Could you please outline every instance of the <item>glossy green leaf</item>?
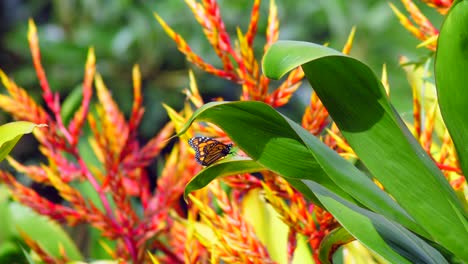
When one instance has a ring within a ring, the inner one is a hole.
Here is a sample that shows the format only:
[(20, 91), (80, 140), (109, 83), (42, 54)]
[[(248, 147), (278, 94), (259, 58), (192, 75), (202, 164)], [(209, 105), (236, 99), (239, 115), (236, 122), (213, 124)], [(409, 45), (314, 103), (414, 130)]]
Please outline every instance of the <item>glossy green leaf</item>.
[(250, 159), (242, 157), (228, 157), (223, 160), (214, 164), (207, 169), (201, 171), (195, 176), (190, 181), (185, 188), (184, 193), (184, 199), (186, 199), (188, 194), (193, 191), (203, 188), (216, 178), (226, 176), (244, 173), (255, 172), (263, 170), (265, 168)]
[(10, 152), (22, 136), (25, 134), (31, 133), (36, 126), (41, 126), (30, 122), (22, 121), (16, 121), (18, 122), (13, 122), (5, 124), (0, 126), (0, 161), (2, 161)]
[[(311, 192), (301, 181), (305, 179), (314, 181), (326, 187), (345, 199), (357, 204), (361, 204), (393, 219), (397, 219), (407, 227), (416, 232), (424, 234), (424, 232), (389, 196), (375, 185), (369, 178), (310, 133), (269, 106), (260, 102), (213, 102), (205, 105), (196, 111), (179, 134), (183, 134), (193, 121), (207, 121), (215, 124), (224, 130), (236, 144), (240, 148), (254, 161), (262, 166), (283, 176), (295, 187), (311, 199), (316, 200)], [(211, 172), (213, 165), (199, 173)]]
[(468, 99), (468, 91), (466, 85), (468, 81), (467, 71), (468, 67), (468, 1), (465, 0), (454, 3), (445, 19), (438, 38), (435, 65), (435, 77), (440, 109), (445, 123), (449, 131), (454, 143), (462, 169), (465, 175), (468, 173), (468, 117), (465, 112)]
[(263, 66), (265, 74), (272, 78), (279, 78), (290, 70), (301, 65), (310, 83), (346, 139), (368, 170), (382, 183), (385, 188), (396, 200), (430, 236), (420, 233), (429, 239), (437, 241), (456, 255), (468, 260), (466, 245), (468, 241), (468, 223), (460, 202), (451, 187), (437, 167), (412, 136), (389, 102), (380, 81), (366, 65), (355, 59), (339, 54), (335, 51), (319, 45), (304, 42), (280, 41), (273, 45), (264, 57)]
[[(196, 175), (192, 179), (185, 188), (184, 193), (184, 199), (186, 200), (189, 193), (196, 190), (203, 188), (216, 178), (225, 176), (238, 174), (243, 173), (250, 173), (257, 172), (267, 169), (258, 163), (253, 161), (249, 158), (243, 157), (229, 157), (208, 167), (202, 170)], [(288, 182), (298, 190), (299, 190), (307, 197), (319, 205), (321, 205), (319, 200), (315, 196), (305, 185), (301, 180), (293, 179), (287, 179)]]
[(21, 263), (18, 261), (21, 261), (23, 257), (23, 254), (20, 248), (16, 242), (12, 241), (6, 241), (1, 243), (0, 244), (0, 263)]
[[(384, 230), (395, 228), (393, 224), (388, 228), (389, 223), (386, 217), (423, 233), (397, 204), (371, 182), (369, 178), (301, 127), (277, 112), (268, 105), (258, 102), (218, 102), (207, 104), (194, 113), (180, 133), (184, 132), (194, 120), (201, 121), (208, 121), (215, 124), (224, 130), (236, 144), (240, 148), (263, 167), (273, 171), (281, 171), (287, 180), (293, 179), (301, 182), (307, 188), (309, 192), (314, 191), (310, 183), (313, 182), (319, 186), (324, 185), (320, 181), (337, 190), (333, 195), (355, 206), (353, 210), (363, 205), (368, 208), (381, 214), (379, 220), (386, 220)], [(391, 246), (382, 244), (382, 236), (368, 232), (374, 225), (352, 225), (354, 233), (360, 240), (367, 242), (375, 252), (390, 259), (398, 259), (398, 255)], [(289, 158), (285, 160), (278, 159), (275, 155), (296, 155), (295, 151), (301, 150), (300, 145), (305, 146), (307, 150), (299, 160)], [(418, 245), (408, 249), (411, 256), (415, 255), (414, 259), (431, 259), (433, 256), (425, 256), (426, 252), (418, 250)], [(296, 166), (302, 168), (306, 167), (308, 162), (314, 164), (314, 170), (304, 171), (299, 175), (290, 176), (291, 171), (298, 172)], [(228, 158), (205, 169), (201, 173), (212, 170), (212, 167), (226, 163), (233, 163), (229, 168), (234, 168), (236, 162), (240, 165), (240, 161), (232, 161)], [(410, 242), (403, 240), (392, 241), (394, 247), (402, 246), (408, 247)], [(348, 192), (360, 200), (349, 199)], [(401, 233), (407, 236), (409, 232), (402, 228)], [(358, 219), (344, 218), (344, 222)], [(282, 124), (272, 129), (271, 124)], [(367, 221), (368, 216), (364, 215), (360, 217)], [(339, 196), (346, 190), (344, 198)], [(324, 174), (323, 178), (313, 177)], [(354, 212), (354, 217), (362, 212)], [(426, 244), (422, 243), (426, 247), (431, 248)], [(274, 144), (274, 148), (269, 147)]]
[(83, 258), (79, 250), (71, 239), (61, 226), (47, 218), (16, 202), (11, 202), (9, 208), (10, 208), (11, 220), (15, 224), (17, 228), (26, 234), (32, 239), (36, 241), (53, 256), (60, 257), (60, 249), (59, 245), (62, 245), (68, 257), (73, 260), (82, 260)]
[(444, 258), (437, 250), (430, 246), (420, 238), (397, 223), (389, 220), (382, 216), (354, 205), (335, 195), (324, 187), (310, 181), (309, 186), (325, 206), (328, 211), (337, 219), (350, 234), (359, 239), (362, 244), (375, 251), (384, 258), (392, 263), (432, 263), (437, 264), (448, 263)]
[(356, 239), (345, 229), (340, 227), (333, 230), (324, 237), (320, 245), (319, 252), (319, 259), (322, 264), (332, 264), (332, 257), (337, 248), (341, 246), (351, 242)]

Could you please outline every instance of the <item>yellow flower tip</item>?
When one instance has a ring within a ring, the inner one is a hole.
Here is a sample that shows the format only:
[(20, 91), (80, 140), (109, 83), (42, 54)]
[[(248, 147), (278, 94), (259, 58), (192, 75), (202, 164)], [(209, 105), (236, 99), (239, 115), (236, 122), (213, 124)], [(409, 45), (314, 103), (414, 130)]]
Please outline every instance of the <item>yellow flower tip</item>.
[(116, 255), (114, 251), (105, 241), (101, 240), (98, 241), (98, 242), (102, 248), (103, 248), (106, 253), (115, 258)]
[(135, 64), (132, 69), (133, 74), (135, 75), (136, 74), (140, 74), (140, 68), (138, 64)]
[(96, 73), (95, 78), (95, 85), (97, 90), (101, 90), (105, 88), (104, 85), (104, 83), (102, 77), (99, 73)]
[(153, 14), (156, 20), (161, 24), (166, 24), (164, 20), (155, 12)]
[(148, 255), (149, 255), (150, 259), (151, 260), (153, 264), (158, 264), (160, 263), (154, 255), (149, 251), (147, 251)]
[(32, 32), (37, 32), (37, 29), (33, 19), (31, 18), (30, 17), (28, 21), (29, 31)]
[(435, 45), (437, 44), (438, 36), (439, 35), (436, 35), (432, 36), (426, 40), (421, 43), (417, 45), (417, 48), (426, 47), (430, 45)]
[(356, 30), (356, 26), (353, 26), (348, 37), (348, 38), (342, 51), (345, 54), (349, 54), (350, 50), (351, 50), (355, 34)]
[(390, 7), (394, 13), (403, 25), (408, 24), (406, 21), (407, 21), (407, 19), (405, 15), (394, 5), (391, 3), (389, 3)]
[(166, 33), (172, 38), (175, 36), (175, 33), (159, 15), (158, 15), (155, 11), (154, 16), (159, 23), (163, 28)]
[(141, 73), (140, 68), (138, 64), (135, 64), (132, 69), (132, 73), (133, 79), (134, 80), (139, 82), (141, 78)]
[(10, 80), (4, 71), (0, 69), (0, 78), (3, 85), (7, 88), (9, 88), (11, 84), (10, 81)]
[(28, 21), (28, 38), (30, 41), (34, 38), (37, 38), (37, 29), (35, 24), (32, 18), (31, 17)]
[(96, 60), (94, 47), (91, 46), (88, 51), (87, 58), (87, 63), (85, 64), (95, 64), (95, 62)]

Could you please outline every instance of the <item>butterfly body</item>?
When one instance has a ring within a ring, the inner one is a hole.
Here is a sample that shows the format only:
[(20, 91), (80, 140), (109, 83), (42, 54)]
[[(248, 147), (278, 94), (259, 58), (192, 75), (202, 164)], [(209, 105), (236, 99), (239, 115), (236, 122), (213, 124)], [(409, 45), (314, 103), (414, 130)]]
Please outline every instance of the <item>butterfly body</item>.
[(206, 137), (194, 137), (189, 140), (189, 145), (194, 149), (196, 153), (195, 157), (198, 163), (204, 166), (208, 166), (229, 154), (232, 148), (232, 144), (225, 144), (214, 139)]

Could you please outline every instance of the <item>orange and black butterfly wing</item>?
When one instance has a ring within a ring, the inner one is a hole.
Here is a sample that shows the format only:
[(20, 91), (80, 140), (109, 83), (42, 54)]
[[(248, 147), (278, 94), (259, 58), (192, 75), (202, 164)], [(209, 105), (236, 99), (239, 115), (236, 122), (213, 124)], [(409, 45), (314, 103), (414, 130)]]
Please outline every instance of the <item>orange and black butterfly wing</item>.
[(195, 151), (195, 157), (198, 163), (203, 164), (204, 157), (206, 156), (205, 147), (208, 143), (207, 142), (209, 138), (201, 137), (194, 137), (189, 140), (189, 144)]
[(212, 164), (221, 158), (229, 154), (232, 146), (231, 144), (227, 145), (213, 139), (205, 137), (195, 137), (189, 140), (190, 146), (195, 149), (196, 154), (195, 158), (200, 164), (204, 166), (208, 166)]
[(216, 142), (208, 145), (204, 148), (206, 148), (206, 153), (205, 157), (203, 161), (206, 165), (204, 166), (207, 166), (215, 162), (221, 158), (229, 154), (230, 147), (220, 142)]

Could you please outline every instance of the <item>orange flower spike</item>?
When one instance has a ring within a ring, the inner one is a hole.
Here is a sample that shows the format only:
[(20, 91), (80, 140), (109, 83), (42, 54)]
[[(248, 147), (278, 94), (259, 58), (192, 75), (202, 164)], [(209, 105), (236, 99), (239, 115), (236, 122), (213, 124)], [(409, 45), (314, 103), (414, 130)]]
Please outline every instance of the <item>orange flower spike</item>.
[(129, 129), (124, 117), (117, 105), (113, 99), (109, 91), (105, 85), (100, 75), (98, 74), (95, 79), (95, 84), (98, 98), (102, 106), (103, 111), (100, 116), (102, 128), (102, 132), (106, 137), (110, 145), (108, 147), (110, 151), (114, 156), (116, 158), (118, 158), (126, 142), (128, 137)]
[(13, 197), (21, 203), (31, 208), (40, 214), (45, 215), (53, 219), (60, 221), (66, 221), (68, 224), (73, 225), (83, 222), (85, 220), (85, 216), (84, 212), (79, 212), (59, 204), (55, 204), (39, 195), (39, 194), (30, 188), (26, 187), (21, 184), (9, 173), (4, 171), (0, 171), (0, 181), (6, 184), (11, 192)]
[(412, 0), (401, 0), (404, 5), (417, 25), (418, 25), (423, 33), (426, 37), (426, 38), (430, 36), (438, 35), (439, 31), (435, 28), (425, 15), (421, 13), (420, 9), (416, 6)]
[(352, 47), (355, 34), (356, 30), (356, 28), (357, 27), (353, 26), (349, 35), (346, 43), (342, 50), (342, 53), (348, 55), (349, 55), (350, 52)]
[(186, 56), (187, 60), (191, 62), (198, 67), (203, 70), (207, 72), (225, 79), (230, 80), (237, 82), (239, 81), (237, 77), (234, 73), (222, 70), (217, 69), (210, 64), (206, 63), (203, 59), (193, 52), (191, 48), (181, 36), (173, 31), (164, 21), (160, 16), (155, 13), (154, 15), (157, 20), (161, 25), (170, 38), (172, 38), (176, 44), (180, 52), (181, 52)]
[(69, 143), (73, 146), (77, 144), (79, 139), (80, 133), (85, 120), (89, 110), (89, 106), (93, 92), (92, 89), (92, 85), (94, 77), (96, 60), (94, 50), (93, 48), (89, 48), (85, 69), (85, 74), (83, 84), (83, 97), (81, 106), (75, 114), (68, 127), (69, 129), (72, 141)]
[(391, 3), (389, 3), (390, 6), (392, 10), (398, 18), (399, 19), (401, 24), (411, 33), (419, 39), (421, 40), (425, 40), (425, 36), (423, 32), (415, 26), (414, 25), (402, 12)]
[(248, 44), (245, 37), (242, 34), (239, 28), (237, 30), (240, 49), (243, 64), (246, 71), (238, 70), (238, 76), (244, 81), (242, 85), (243, 96), (242, 94), (243, 99), (248, 98), (255, 100), (261, 100), (266, 94), (264, 95), (260, 93), (259, 88), (257, 81), (259, 78), (259, 67), (252, 48)]
[(257, 31), (258, 27), (259, 11), (261, 1), (259, 0), (255, 0), (254, 3), (250, 17), (251, 18), (247, 32), (245, 36), (247, 45), (251, 48), (253, 48), (253, 44)]
[(141, 90), (141, 74), (140, 70), (139, 65), (134, 65), (132, 70), (133, 90), (133, 98), (132, 111), (129, 120), (129, 130), (132, 137), (135, 135), (136, 131), (135, 131), (139, 125), (141, 121), (142, 117), (144, 113), (144, 109), (142, 105), (143, 100)]
[(132, 170), (138, 167), (147, 166), (155, 157), (159, 155), (162, 149), (169, 143), (168, 139), (171, 137), (174, 132), (174, 125), (171, 123), (167, 123), (159, 132), (156, 136), (151, 139), (139, 150), (135, 153), (131, 155), (127, 155), (123, 160), (121, 166), (123, 166), (125, 170)]
[(29, 19), (28, 39), (33, 61), (34, 66), (43, 92), (43, 96), (44, 100), (48, 107), (52, 112), (54, 116), (57, 123), (59, 129), (68, 142), (74, 142), (73, 137), (65, 127), (62, 120), (60, 112), (60, 105), (59, 94), (53, 94), (51, 90), (44, 70), (41, 63), (41, 58), (38, 39), (37, 34), (37, 29), (32, 19)]
[(254, 51), (252, 47), (248, 45), (247, 38), (242, 34), (241, 29), (237, 28), (237, 33), (242, 59), (243, 62), (247, 72), (250, 76), (249, 77), (251, 78), (250, 82), (252, 82), (252, 86), (256, 89), (256, 80), (258, 80), (259, 76), (259, 68), (258, 63), (254, 55)]
[(221, 57), (222, 52), (219, 46), (219, 41), (216, 29), (212, 22), (208, 17), (207, 12), (204, 6), (194, 0), (185, 0), (185, 2), (189, 7), (198, 23), (202, 26), (204, 34), (209, 42), (215, 50), (216, 54)]
[(284, 105), (288, 103), (292, 95), (300, 86), (302, 82), (301, 81), (304, 76), (303, 70), (299, 67), (290, 72), (286, 80), (272, 93), (265, 99), (266, 103), (274, 107), (279, 107)]
[(193, 104), (196, 108), (200, 108), (204, 103), (202, 98), (199, 92), (197, 83), (192, 70), (189, 70), (189, 88), (184, 90), (184, 93), (187, 97)]
[(340, 134), (338, 134), (335, 132), (331, 130), (327, 130), (328, 134), (334, 141), (337, 147), (339, 148), (345, 153), (353, 157), (357, 157), (353, 150), (345, 140), (345, 139), (340, 136)]
[(424, 130), (422, 134), (420, 139), (420, 143), (425, 151), (429, 154), (431, 154), (432, 138), (434, 127), (435, 122), (436, 112), (438, 106), (437, 104), (433, 104), (433, 105), (427, 114), (425, 119), (425, 123)]
[(202, 0), (203, 5), (205, 9), (207, 17), (211, 22), (216, 30), (215, 32), (218, 34), (220, 51), (221, 50), (223, 55), (226, 54), (226, 57), (221, 57), (224, 64), (224, 60), (228, 59), (226, 52), (229, 53), (236, 62), (238, 66), (238, 75), (241, 76), (240, 80), (234, 80), (239, 81), (245, 82), (246, 80), (241, 77), (247, 75), (247, 71), (241, 57), (236, 53), (231, 44), (229, 35), (226, 31), (224, 23), (221, 17), (219, 6), (216, 0)]
[(0, 78), (3, 84), (7, 90), (10, 96), (4, 95), (0, 95), (0, 108), (7, 112), (11, 114), (16, 118), (21, 120), (25, 120), (37, 123), (45, 123), (49, 125), (49, 126), (53, 126), (50, 121), (49, 117), (45, 110), (34, 101), (25, 90), (17, 86), (13, 80), (9, 79), (7, 75), (0, 69)]
[[(203, 5), (205, 9), (206, 19), (210, 20), (211, 24), (213, 25), (216, 30), (215, 31), (219, 36), (219, 47), (222, 52), (228, 52), (233, 53), (230, 41), (230, 37), (226, 31), (224, 23), (221, 17), (219, 6), (216, 0), (202, 0)], [(230, 54), (233, 55), (235, 54)]]
[(106, 147), (107, 143), (107, 139), (103, 136), (98, 127), (96, 119), (92, 114), (88, 114), (88, 123), (92, 132), (94, 136), (93, 138), (89, 137), (88, 141), (95, 155), (102, 164), (105, 164), (106, 160), (105, 159), (104, 153), (106, 153), (105, 145)]
[(43, 183), (48, 182), (48, 180), (45, 171), (39, 166), (30, 165), (28, 166), (22, 164), (16, 161), (16, 160), (9, 156), (7, 156), (7, 160), (11, 167), (12, 166), (15, 170), (15, 171), (28, 175), (28, 177), (34, 181), (39, 183)]
[(323, 105), (318, 97), (315, 92), (312, 92), (310, 103), (305, 110), (304, 114), (302, 118), (302, 126), (310, 132), (315, 135), (319, 135), (329, 122), (328, 121), (329, 116), (328, 112)]
[(240, 191), (244, 193), (249, 190), (257, 188), (261, 188), (261, 180), (257, 179), (257, 178), (250, 174), (237, 174), (239, 175), (235, 175), (224, 177), (222, 180), (232, 188)]
[(224, 212), (223, 216), (216, 215), (212, 209), (203, 205), (199, 200), (195, 204), (195, 200), (191, 198), (195, 205), (199, 207), (203, 219), (205, 216), (206, 224), (212, 225), (212, 229), (218, 237), (219, 241), (219, 246), (216, 250), (222, 253), (221, 258), (227, 262), (232, 263), (273, 263), (269, 256), (265, 246), (260, 242), (255, 234), (252, 226), (243, 219), (236, 204), (231, 202), (224, 191), (220, 186), (218, 181), (213, 181), (208, 187), (213, 193), (219, 205)]
[[(421, 123), (422, 121), (422, 113), (421, 96), (418, 91), (419, 91), (419, 86), (421, 85), (420, 80), (410, 76), (413, 76), (409, 74), (408, 78), (411, 88), (412, 92), (413, 108), (413, 122), (414, 132), (413, 132), (416, 139), (420, 140), (422, 131)], [(408, 58), (404, 57), (400, 57), (399, 62), (400, 65), (403, 66), (408, 62)], [(415, 66), (412, 67), (412, 68), (407, 71), (410, 72), (416, 70)], [(405, 68), (406, 70), (406, 67), (402, 67)], [(407, 66), (410, 67), (412, 66)]]
[(295, 253), (297, 246), (297, 233), (295, 229), (290, 228), (288, 232), (287, 245), (287, 255), (288, 263), (292, 264), (293, 262), (294, 253)]
[[(266, 42), (264, 46), (264, 54), (268, 50), (271, 45), (278, 40), (279, 32), (279, 23), (277, 7), (274, 0), (270, 0), (268, 20), (266, 34)], [(270, 82), (271, 81), (262, 74), (260, 77), (259, 83), (261, 94), (267, 94), (268, 92), (268, 87)]]
[(275, 0), (270, 0), (269, 11), (268, 21), (266, 33), (266, 42), (264, 46), (264, 52), (266, 52), (272, 44), (278, 40), (279, 34), (279, 26), (278, 11), (277, 6), (275, 2)]
[(57, 175), (58, 172), (46, 166), (41, 166), (46, 173), (50, 183), (59, 193), (62, 198), (74, 206), (76, 210), (83, 212), (87, 211), (86, 207), (86, 203), (80, 193), (62, 180), (59, 175)]
[[(194, 159), (189, 159), (188, 154), (188, 145), (184, 143), (175, 146), (173, 151), (169, 157), (167, 162), (169, 167), (165, 166), (163, 171), (161, 175), (158, 179), (157, 185), (158, 191), (165, 195), (168, 204), (171, 204), (179, 199), (184, 190), (185, 186), (194, 174), (190, 173), (184, 173), (189, 169), (187, 164)], [(171, 189), (171, 192), (167, 193), (167, 189)]]
[(193, 0), (186, 0), (187, 5), (190, 7), (195, 17), (199, 23), (202, 27), (205, 35), (207, 39), (212, 46), (217, 55), (221, 60), (223, 64), (225, 71), (230, 72), (234, 69), (229, 57), (229, 53), (226, 51), (225, 46), (220, 38), (217, 26), (209, 17), (208, 12), (205, 8), (205, 6), (198, 3)]
[(265, 197), (275, 210), (281, 217), (282, 221), (286, 224), (291, 227), (295, 225), (296, 221), (296, 219), (294, 219), (295, 215), (291, 213), (291, 209), (282, 198), (279, 197), (273, 189), (274, 186), (270, 186), (266, 184), (262, 184), (264, 192), (265, 192)]
[(445, 164), (447, 160), (447, 162), (451, 162), (449, 159), (451, 154), (450, 152), (453, 148), (453, 144), (451, 138), (447, 129), (446, 129), (443, 136), (442, 141), (442, 143), (440, 148), (439, 161), (440, 164)]
[(59, 112), (58, 105), (54, 104), (57, 103), (51, 90), (44, 70), (41, 63), (41, 58), (36, 26), (33, 20), (29, 18), (28, 25), (28, 39), (30, 48), (32, 55), (34, 65), (38, 78), (40, 82), (40, 85), (44, 93), (43, 95), (46, 102), (51, 110), (55, 113)]
[(421, 0), (424, 2), (429, 6), (437, 9), (438, 12), (444, 15), (448, 12), (449, 9), (453, 2), (453, 0)]
[(297, 214), (297, 219), (298, 217), (299, 221), (303, 227), (302, 233), (305, 234), (310, 234), (316, 230), (315, 227), (315, 223), (310, 210), (309, 212), (309, 206), (307, 202), (302, 194), (298, 192), (293, 192), (292, 197), (292, 208), (295, 214)]

